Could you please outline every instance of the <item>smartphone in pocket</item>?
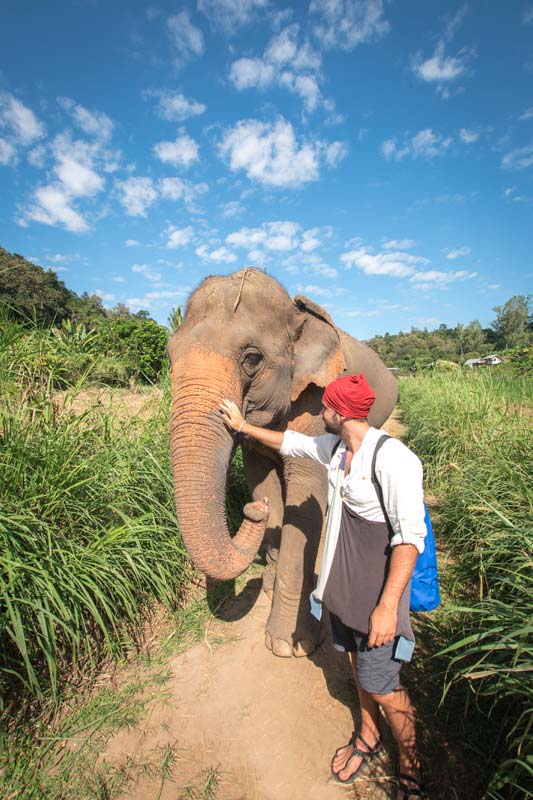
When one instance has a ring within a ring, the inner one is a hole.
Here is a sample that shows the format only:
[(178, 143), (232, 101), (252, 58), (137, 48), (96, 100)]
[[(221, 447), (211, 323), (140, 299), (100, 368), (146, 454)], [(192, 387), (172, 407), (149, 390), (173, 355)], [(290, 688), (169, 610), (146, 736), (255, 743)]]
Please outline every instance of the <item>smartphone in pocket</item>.
[(401, 635), (396, 637), (393, 655), (394, 659), (407, 662), (411, 661), (415, 645), (415, 642)]

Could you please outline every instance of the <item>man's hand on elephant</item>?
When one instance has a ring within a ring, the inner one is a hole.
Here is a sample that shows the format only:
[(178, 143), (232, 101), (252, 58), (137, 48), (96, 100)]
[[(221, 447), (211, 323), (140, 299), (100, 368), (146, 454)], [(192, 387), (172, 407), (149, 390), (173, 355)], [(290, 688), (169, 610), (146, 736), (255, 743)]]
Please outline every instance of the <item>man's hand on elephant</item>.
[(369, 624), (368, 647), (374, 647), (386, 644), (394, 639), (396, 634), (397, 616), (397, 608), (389, 607), (378, 604), (370, 616)]
[(222, 415), (224, 421), (227, 426), (236, 431), (239, 430), (245, 421), (237, 405), (232, 401), (228, 399), (224, 399), (220, 404), (219, 409)]

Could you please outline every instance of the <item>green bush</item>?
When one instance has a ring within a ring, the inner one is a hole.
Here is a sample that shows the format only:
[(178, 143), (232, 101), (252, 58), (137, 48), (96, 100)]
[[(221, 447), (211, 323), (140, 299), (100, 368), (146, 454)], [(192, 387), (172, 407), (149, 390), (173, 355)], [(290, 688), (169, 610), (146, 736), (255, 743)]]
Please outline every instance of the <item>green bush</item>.
[(112, 355), (118, 356), (124, 365), (129, 377), (135, 381), (156, 382), (167, 362), (166, 347), (168, 332), (154, 321), (149, 319), (118, 318), (111, 320), (107, 320), (98, 327), (98, 350), (105, 357)]

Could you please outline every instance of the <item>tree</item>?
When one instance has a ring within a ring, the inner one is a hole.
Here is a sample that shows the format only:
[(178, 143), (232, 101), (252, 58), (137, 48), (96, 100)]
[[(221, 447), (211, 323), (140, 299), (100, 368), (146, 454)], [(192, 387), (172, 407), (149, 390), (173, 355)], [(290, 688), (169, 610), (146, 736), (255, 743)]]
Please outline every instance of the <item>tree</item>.
[(101, 297), (93, 292), (90, 296), (88, 292), (83, 292), (81, 296), (74, 296), (71, 302), (71, 317), (74, 321), (84, 323), (92, 327), (103, 320), (107, 317), (107, 313), (103, 305)]
[(172, 308), (168, 318), (168, 325), (172, 334), (181, 326), (183, 321), (183, 317), (182, 313), (181, 306), (177, 306)]
[(28, 261), (18, 254), (13, 254), (0, 247), (0, 305), (5, 306), (10, 317), (26, 323), (35, 320), (38, 324), (46, 326), (59, 323), (69, 316), (70, 305), (76, 295), (68, 289), (52, 270), (46, 270)]
[(118, 356), (123, 363), (128, 374), (135, 382), (139, 379), (151, 382), (156, 381), (166, 359), (166, 345), (168, 334), (165, 328), (157, 324), (154, 320), (138, 318), (136, 315), (129, 318), (118, 318), (106, 320), (99, 328), (99, 346), (105, 356)]
[(473, 352), (480, 353), (485, 342), (485, 338), (481, 324), (476, 318), (470, 322), (464, 329), (464, 343), (466, 352)]
[(531, 323), (531, 295), (515, 295), (508, 300), (503, 306), (497, 306), (492, 309), (497, 314), (497, 318), (491, 325), (501, 339), (503, 345), (508, 348), (524, 345), (528, 343), (528, 337), (527, 333), (528, 327)]

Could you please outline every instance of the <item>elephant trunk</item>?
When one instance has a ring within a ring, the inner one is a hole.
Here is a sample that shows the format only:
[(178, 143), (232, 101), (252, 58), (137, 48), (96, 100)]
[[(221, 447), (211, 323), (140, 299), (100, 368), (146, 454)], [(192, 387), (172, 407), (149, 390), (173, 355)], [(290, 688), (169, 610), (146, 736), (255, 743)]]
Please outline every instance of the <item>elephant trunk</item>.
[(242, 398), (237, 371), (231, 359), (198, 350), (191, 350), (185, 358), (175, 362), (172, 369), (173, 401), (171, 421), (171, 454), (174, 476), (176, 510), (183, 542), (196, 567), (213, 580), (228, 580), (234, 578), (247, 568), (256, 555), (264, 535), (268, 515), (250, 504), (244, 508), (245, 517), (237, 534), (232, 539), (228, 530), (225, 513), (226, 478), (233, 447), (233, 436), (225, 427), (218, 409), (220, 401), (226, 397), (240, 405)]

